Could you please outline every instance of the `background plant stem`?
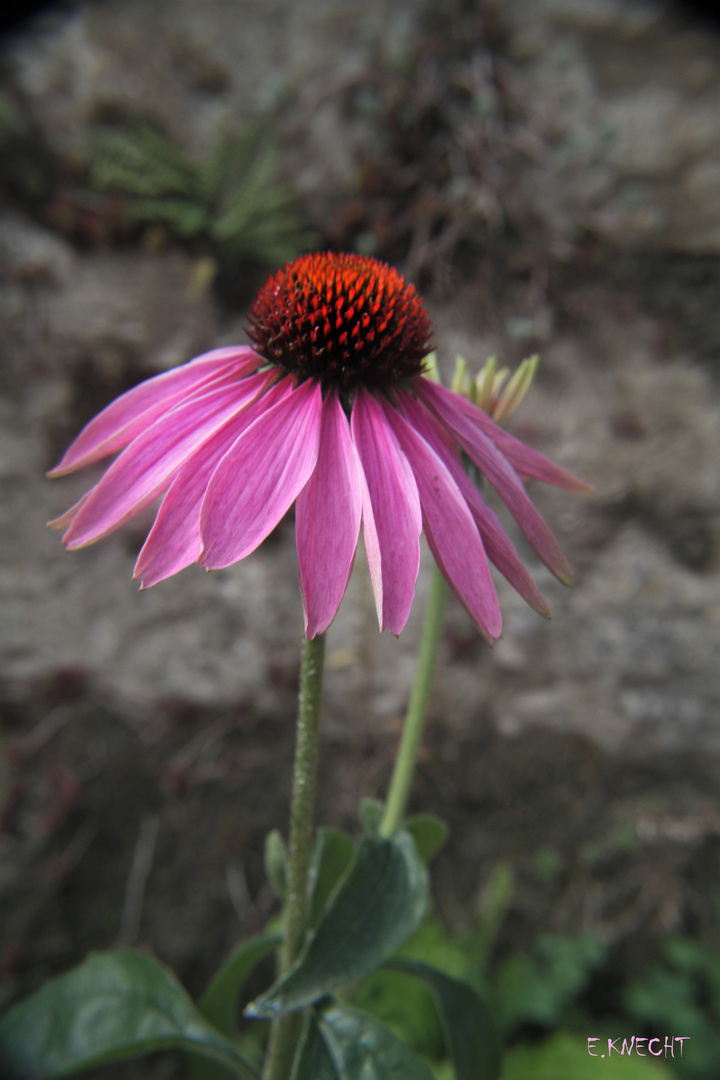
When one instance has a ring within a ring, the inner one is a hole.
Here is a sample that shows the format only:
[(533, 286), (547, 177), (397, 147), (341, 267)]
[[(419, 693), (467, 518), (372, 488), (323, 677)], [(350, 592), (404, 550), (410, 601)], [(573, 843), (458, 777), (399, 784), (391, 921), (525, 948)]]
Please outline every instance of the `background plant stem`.
[[(287, 894), (284, 912), (284, 935), (280, 955), (280, 975), (287, 973), (302, 948), (307, 922), (307, 880), (313, 844), (313, 825), (318, 758), (319, 726), (324, 658), (325, 635), (321, 634), (303, 642), (298, 708), (297, 731), (290, 823), (290, 833), (287, 876)], [(277, 1017), (273, 1021), (262, 1080), (287, 1080), (290, 1074), (302, 1019), (299, 1012)]]
[(397, 829), (403, 820), (410, 790), (418, 751), (422, 737), (427, 708), (432, 687), (438, 652), (443, 626), (448, 587), (438, 568), (434, 563), (416, 675), (392, 776), (380, 830), (381, 835), (387, 837)]

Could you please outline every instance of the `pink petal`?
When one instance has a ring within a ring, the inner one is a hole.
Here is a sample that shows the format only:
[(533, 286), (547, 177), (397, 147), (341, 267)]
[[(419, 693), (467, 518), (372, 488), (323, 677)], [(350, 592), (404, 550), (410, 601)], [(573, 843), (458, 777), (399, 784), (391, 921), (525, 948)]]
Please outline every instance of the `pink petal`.
[(77, 515), (80, 509), (91, 495), (94, 488), (87, 492), (74, 504), (60, 516), (47, 522), (47, 527), (59, 530), (67, 529)]
[(554, 486), (581, 493), (591, 493), (595, 490), (592, 485), (575, 476), (567, 470), (557, 465), (543, 454), (527, 445), (502, 428), (489, 416), (467, 399), (437, 384), (430, 383), (427, 379), (415, 379), (412, 387), (427, 401), (428, 396), (442, 399), (448, 407), (455, 411), (459, 411), (482, 431), (500, 451), (517, 472), (525, 479), (536, 479)]
[[(506, 534), (496, 514), (487, 505), (475, 488), (475, 496), (468, 503), (481, 535), (488, 556), (493, 564), (531, 607), (539, 614), (547, 618), (551, 617), (550, 606), (523, 564), (514, 546)], [(468, 478), (468, 482), (472, 488), (472, 483)]]
[(233, 416), (212, 436), (204, 442), (178, 471), (161, 505), (152, 528), (138, 557), (133, 577), (140, 580), (143, 589), (158, 583), (189, 565), (196, 562), (202, 549), (200, 521), (202, 503), (211, 476), (220, 460), (243, 431), (264, 411), (291, 392), (292, 380), (288, 377), (273, 386), (239, 413)]
[(306, 619), (305, 632), (308, 639), (325, 631), (334, 618), (348, 582), (357, 545), (362, 509), (362, 483), (360, 462), (351, 437), (349, 425), (336, 391), (332, 390), (323, 404), (320, 439), (317, 464), (311, 477), (296, 499), (296, 536), (301, 588)]
[(72, 443), (59, 463), (48, 475), (54, 477), (63, 475), (97, 461), (129, 444), (132, 440), (172, 407), (202, 389), (206, 389), (217, 379), (231, 370), (240, 379), (255, 370), (263, 361), (248, 347), (233, 347), (213, 350), (188, 363), (146, 380), (116, 399), (87, 424)]
[(273, 372), (264, 372), (238, 381), (232, 376), (227, 376), (223, 385), (194, 396), (188, 401), (175, 407), (130, 444), (111, 465), (80, 508), (64, 538), (67, 548), (74, 549), (93, 542), (115, 529), (136, 514), (169, 486), (174, 474), (207, 438), (260, 394), (276, 376)]
[(435, 451), (447, 467), (469, 506), (480, 532), (488, 558), (526, 601), (540, 614), (546, 617), (550, 617), (550, 607), (520, 559), (514, 546), (504, 531), (498, 517), (485, 503), (481, 495), (464, 470), (455, 452), (448, 447), (447, 434), (420, 403), (406, 393), (398, 393), (397, 397), (403, 413), (415, 429)]
[(501, 634), (502, 617), (489, 566), (480, 535), (463, 495), (442, 460), (392, 405), (385, 403), (385, 414), (411, 464), (418, 486), (428, 542), (439, 559), (440, 568), (452, 588), (490, 642)]
[(413, 600), (420, 559), (419, 539), (422, 528), (422, 519), (418, 489), (412, 470), (384, 414), (382, 407), (366, 389), (359, 389), (356, 395), (351, 416), (352, 437), (360, 456), (365, 482), (363, 486), (363, 528), (381, 630), (387, 628), (398, 635), (406, 624)]
[(529, 498), (516, 472), (495, 446), (455, 403), (463, 399), (430, 382), (424, 379), (417, 379), (414, 386), (431, 411), (452, 434), (487, 478), (503, 500), (532, 545), (549, 568), (563, 583), (570, 585), (573, 581), (572, 570), (550, 530)]
[(238, 561), (254, 550), (279, 522), (310, 478), (317, 462), (322, 404), (321, 386), (314, 380), (308, 380), (291, 394), (260, 415), (240, 436), (219, 463), (209, 483), (201, 514), (201, 533), (204, 545), (199, 561), (208, 569), (218, 569)]

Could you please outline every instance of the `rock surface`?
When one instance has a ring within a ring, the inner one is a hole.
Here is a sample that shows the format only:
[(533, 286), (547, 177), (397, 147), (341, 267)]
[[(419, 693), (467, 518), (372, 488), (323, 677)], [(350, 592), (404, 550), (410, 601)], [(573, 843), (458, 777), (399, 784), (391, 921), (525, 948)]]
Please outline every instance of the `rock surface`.
[(564, 216), (567, 230), (586, 224), (616, 244), (696, 253), (719, 253), (720, 173), (720, 39), (695, 22), (679, 7), (648, 0), (606, 3), (547, 0), (507, 0), (500, 6), (509, 31), (508, 52), (518, 61), (527, 80), (529, 98), (537, 103), (537, 123), (553, 147), (554, 171), (558, 182), (550, 192), (539, 186), (538, 211), (555, 225)]
[[(242, 339), (240, 324), (217, 311), (209, 297), (192, 293), (192, 261), (183, 255), (83, 254), (16, 214), (5, 219), (0, 253), (7, 320), (7, 369), (16, 374), (7, 390), (0, 469), (5, 487), (4, 581), (12, 617), (4, 621), (5, 677), (16, 688), (62, 667), (87, 666), (102, 692), (137, 703), (181, 696), (215, 705), (260, 693), (271, 657), (291, 655), (301, 626), (291, 527), (241, 566), (208, 577), (193, 569), (143, 595), (130, 582), (132, 561), (149, 518), (88, 551), (67, 556), (43, 525), (85, 490), (82, 476), (50, 484), (41, 478), (63, 442), (123, 381), (171, 366), (219, 342)], [(580, 571), (578, 588), (567, 594), (539, 572), (556, 614), (549, 628), (503, 588), (507, 631), (493, 654), (477, 653), (482, 675), (449, 706), (458, 723), (470, 723), (478, 708), (487, 708), (508, 731), (536, 721), (581, 731), (609, 745), (644, 739), (717, 742), (711, 719), (719, 691), (713, 658), (718, 645), (715, 540), (719, 450), (714, 383), (688, 356), (661, 348), (657, 321), (622, 311), (622, 297), (601, 287), (575, 298), (587, 314), (560, 334), (549, 331), (539, 383), (518, 422), (518, 431), (597, 485), (594, 499), (537, 492)], [(508, 34), (507, 46), (557, 139), (558, 186), (537, 188), (565, 213), (583, 184), (595, 220), (609, 222), (630, 182), (650, 185), (650, 193), (606, 232), (657, 247), (712, 251), (719, 88), (719, 44), (656, 5), (506, 1), (498, 6)], [(380, 0), (339, 16), (331, 4), (302, 18), (293, 4), (243, 4), (243, 20), (234, 19), (235, 5), (180, 3), (171, 23), (162, 4), (88, 6), (40, 21), (9, 50), (15, 77), (49, 139), (70, 150), (89, 120), (113, 99), (129, 104), (147, 101), (192, 144), (222, 108), (251, 109), (275, 78), (301, 90), (315, 79), (313, 123), (331, 123), (317, 157), (336, 174), (350, 150), (335, 122), (321, 119), (323, 105), (367, 58), (363, 50), (390, 15)], [(420, 605), (400, 642), (374, 637), (362, 559), (329, 642), (341, 656), (374, 656), (374, 712), (383, 720), (401, 710), (410, 683)], [(437, 310), (438, 345), (449, 361), (457, 349), (478, 365), (493, 348), (505, 355), (523, 317), (509, 309), (501, 334), (488, 335), (462, 304)], [(360, 675), (351, 663), (333, 675), (332, 701), (341, 711)], [(417, 7), (393, 6), (392, 18), (406, 26)], [(677, 200), (689, 184), (695, 197)], [(679, 204), (688, 219), (680, 229)]]

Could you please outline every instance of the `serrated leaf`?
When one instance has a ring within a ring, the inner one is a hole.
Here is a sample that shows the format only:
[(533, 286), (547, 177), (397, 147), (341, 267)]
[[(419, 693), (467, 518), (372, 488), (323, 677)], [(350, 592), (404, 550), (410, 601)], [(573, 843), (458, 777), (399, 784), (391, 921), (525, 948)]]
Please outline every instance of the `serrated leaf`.
[(317, 924), (333, 891), (350, 866), (355, 852), (353, 841), (347, 834), (336, 830), (320, 829), (317, 835), (309, 874), (308, 889), (310, 900), (310, 925), (313, 929)]
[(390, 839), (366, 838), (361, 841), (353, 863), (294, 967), (265, 994), (252, 1003), (245, 1014), (257, 1017), (271, 1017), (315, 1002), (335, 988), (369, 975), (412, 935), (419, 925), (426, 910), (428, 893), (427, 871), (417, 854), (414, 842), (408, 833), (400, 832)]
[(440, 851), (447, 841), (449, 834), (449, 829), (445, 822), (434, 815), (416, 815), (409, 818), (404, 822), (404, 828), (412, 835), (421, 858), (427, 865), (436, 854)]
[(418, 977), (428, 984), (432, 991), (440, 1013), (445, 1033), (447, 1048), (455, 1070), (456, 1080), (496, 1080), (500, 1073), (501, 1063), (501, 1046), (496, 1026), (485, 1003), (469, 984), (453, 978), (422, 962), (411, 960), (397, 960), (390, 963), (392, 968)]
[[(336, 1070), (335, 1077), (339, 1080), (434, 1080), (430, 1069), (408, 1046), (383, 1024), (359, 1012), (341, 1004), (333, 1004), (321, 1012), (319, 1019), (320, 1034)], [(307, 1074), (307, 1080), (311, 1080), (311, 1074)], [(306, 1080), (299, 1075), (297, 1080)]]
[(53, 1080), (99, 1064), (116, 1061), (159, 1050), (176, 1049), (201, 1055), (225, 1067), (234, 1075), (246, 1079), (258, 1076), (233, 1045), (202, 1017), (171, 971), (151, 956), (132, 950), (119, 950), (111, 953), (95, 954), (68, 973), (46, 982), (38, 992), (18, 1004), (0, 1019), (0, 1074), (4, 1080)]

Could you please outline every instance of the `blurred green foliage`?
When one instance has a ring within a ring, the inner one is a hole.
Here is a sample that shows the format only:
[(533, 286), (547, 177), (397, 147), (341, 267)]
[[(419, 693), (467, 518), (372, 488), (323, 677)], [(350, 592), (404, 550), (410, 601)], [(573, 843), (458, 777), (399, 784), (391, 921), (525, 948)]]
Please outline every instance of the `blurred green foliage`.
[(148, 123), (139, 121), (96, 129), (91, 138), (90, 181), (95, 188), (123, 195), (125, 216), (130, 222), (163, 227), (180, 240), (200, 240), (214, 253), (274, 265), (287, 261), (314, 244), (314, 237), (300, 227), (292, 192), (277, 180), (277, 144), (270, 125), (259, 120), (240, 133), (219, 132), (205, 160), (195, 160)]
[(690, 1039), (681, 1058), (676, 1058), (673, 1064), (678, 1075), (689, 1080), (709, 1080), (720, 1075), (720, 954), (689, 937), (671, 936), (663, 942), (661, 960), (641, 977), (628, 985), (621, 996), (624, 1010), (640, 1024), (653, 1031), (685, 1036)]
[[(570, 1017), (570, 1008), (607, 957), (603, 944), (594, 936), (547, 935), (539, 939), (528, 952), (513, 952), (491, 963), (496, 939), (512, 899), (514, 882), (511, 870), (503, 864), (496, 869), (482, 895), (476, 924), (470, 935), (451, 934), (439, 920), (430, 918), (400, 952), (402, 956), (429, 963), (443, 972), (471, 984), (489, 1004), (507, 1044), (526, 1026), (541, 1027), (550, 1032), (563, 1027)], [(380, 971), (364, 982), (355, 996), (355, 1004), (390, 1026), (432, 1065), (439, 1080), (451, 1080), (452, 1073), (445, 1057), (444, 1033), (431, 994), (425, 985), (397, 971)], [(523, 1071), (507, 1074), (532, 1079), (556, 1074), (544, 1071), (549, 1053), (547, 1039), (524, 1049)], [(582, 1045), (582, 1064), (587, 1065), (587, 1044), (579, 1035), (571, 1035), (575, 1063)], [(557, 1046), (565, 1058), (569, 1054), (567, 1039)], [(530, 1067), (535, 1052), (542, 1067), (535, 1071)], [(659, 1078), (659, 1072), (637, 1074)], [(559, 1078), (569, 1074), (557, 1072)]]
[[(583, 996), (597, 976), (601, 978), (609, 959), (608, 948), (594, 935), (545, 934), (528, 948), (497, 955), (496, 940), (513, 896), (513, 874), (506, 866), (498, 866), (482, 896), (476, 924), (470, 934), (453, 934), (436, 918), (429, 919), (401, 951), (401, 955), (432, 964), (445, 973), (470, 983), (490, 1005), (505, 1043), (502, 1080), (574, 1080), (589, 1075), (588, 1035), (601, 1040), (594, 1044), (598, 1057), (606, 1037), (684, 1035), (684, 1054), (655, 1060), (633, 1054), (601, 1060), (605, 1080), (660, 1080), (678, 1076), (684, 1080), (715, 1080), (720, 1074), (720, 954), (689, 937), (672, 936), (662, 944), (662, 958), (620, 992), (612, 1015), (594, 1016)], [(430, 1063), (438, 1080), (454, 1080), (445, 1053), (444, 1032), (430, 991), (421, 983), (397, 971), (380, 971), (364, 982), (354, 998), (356, 1005), (389, 1025)]]

